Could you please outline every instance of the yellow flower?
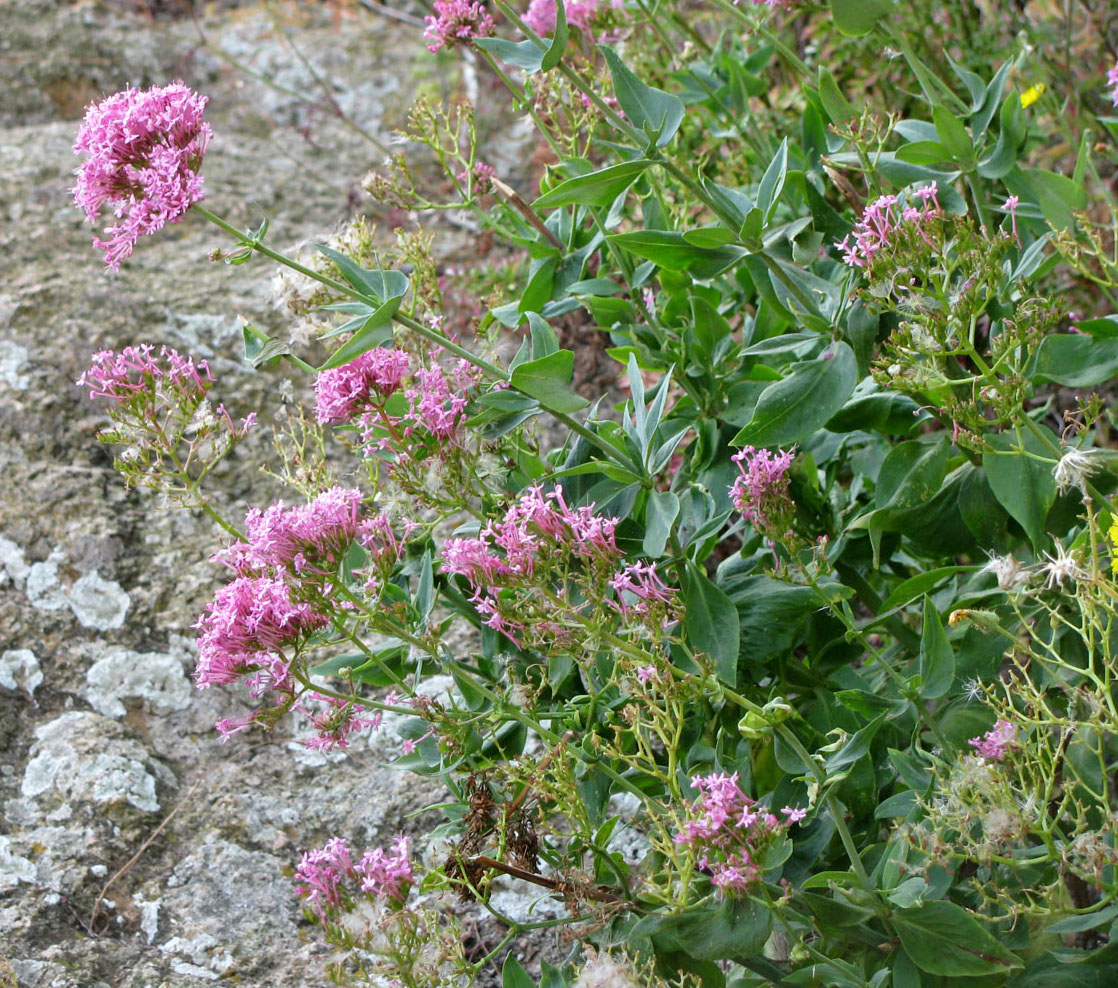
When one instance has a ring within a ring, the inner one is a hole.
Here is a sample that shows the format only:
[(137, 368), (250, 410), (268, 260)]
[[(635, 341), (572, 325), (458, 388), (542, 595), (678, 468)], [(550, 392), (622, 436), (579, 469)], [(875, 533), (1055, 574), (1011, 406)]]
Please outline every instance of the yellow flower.
[(1107, 534), (1112, 546), (1112, 573), (1118, 577), (1118, 516), (1114, 516)]
[(1022, 93), (1020, 98), (1022, 108), (1026, 108), (1035, 103), (1047, 88), (1045, 83), (1041, 82), (1034, 85)]

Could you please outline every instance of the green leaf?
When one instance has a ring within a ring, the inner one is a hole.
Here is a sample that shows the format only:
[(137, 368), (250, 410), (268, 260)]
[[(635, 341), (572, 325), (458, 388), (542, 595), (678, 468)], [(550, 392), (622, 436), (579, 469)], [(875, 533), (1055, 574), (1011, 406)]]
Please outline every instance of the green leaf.
[(744, 578), (724, 581), (727, 593), (738, 608), (741, 629), (740, 662), (744, 666), (760, 663), (792, 647), (801, 637), (803, 627), (814, 610), (829, 602), (836, 603), (853, 595), (854, 590), (838, 583), (830, 582), (817, 585), (827, 599), (821, 598), (815, 588), (787, 583), (764, 575), (752, 575)]
[(643, 551), (649, 558), (656, 559), (662, 556), (673, 524), (679, 512), (679, 498), (672, 492), (653, 491), (649, 497), (645, 518), (645, 533), (643, 543)]
[(642, 130), (659, 147), (666, 145), (676, 133), (684, 117), (684, 104), (678, 97), (645, 85), (627, 68), (615, 52), (605, 45), (598, 45), (610, 69), (615, 94), (619, 104), (628, 119), (638, 130)]
[(888, 712), (883, 712), (858, 731), (849, 737), (839, 750), (829, 755), (825, 763), (825, 768), (828, 774), (835, 773), (851, 765), (869, 753), (872, 741), (877, 732), (889, 716)]
[(337, 350), (317, 369), (320, 371), (341, 366), (392, 339), (391, 325), (376, 324), (371, 316), (366, 325)]
[(322, 244), (313, 244), (319, 251), (335, 263), (345, 280), (362, 294), (379, 303), (403, 297), (409, 286), (408, 277), (401, 272), (392, 270), (363, 269), (347, 256)]
[(549, 45), (544, 45), (542, 41), (531, 39), (519, 42), (513, 42), (497, 38), (477, 38), (471, 40), (473, 44), (509, 63), (518, 67), (529, 75), (555, 68), (561, 59), (569, 37), (569, 32), (564, 1), (559, 0), (556, 4), (556, 25), (555, 34)]
[(1068, 387), (1081, 388), (1093, 387), (1108, 381), (1118, 374), (1118, 339), (1101, 339), (1087, 335), (1055, 334), (1044, 338), (1037, 352), (1034, 375), (1037, 380), (1054, 382)]
[(785, 137), (766, 170), (758, 187), (757, 206), (762, 212), (765, 222), (771, 217), (783, 189), (787, 172), (788, 160), (788, 141)]
[(1016, 164), (1018, 149), (1026, 134), (1025, 116), (1020, 104), (1020, 96), (1016, 93), (1011, 93), (1002, 105), (999, 116), (1000, 130), (997, 141), (992, 151), (978, 163), (978, 173), (981, 177), (989, 179), (999, 179), (1008, 174)]
[(747, 252), (742, 248), (730, 246), (715, 248), (700, 247), (688, 243), (681, 233), (669, 231), (647, 230), (609, 236), (611, 242), (640, 257), (645, 258), (666, 269), (676, 271), (688, 271), (697, 280), (706, 280), (715, 277), (745, 256)]
[(506, 955), (502, 969), (502, 988), (536, 988), (535, 983), (511, 952)]
[(888, 0), (832, 0), (831, 5), (833, 18), (836, 26), (845, 35), (856, 37), (869, 33), (876, 25), (879, 19), (892, 11), (894, 5)]
[(973, 566), (955, 565), (929, 570), (918, 574), (898, 584), (877, 610), (882, 614), (897, 607), (903, 606), (922, 594), (926, 594), (945, 579), (958, 573), (973, 570)]
[(792, 371), (788, 376), (766, 388), (759, 399), (752, 418), (731, 441), (733, 446), (784, 446), (804, 440), (822, 426), (843, 407), (857, 383), (857, 365), (852, 349), (844, 341), (832, 344), (830, 359), (824, 356), (792, 365)]
[(824, 67), (820, 67), (818, 78), (818, 89), (820, 98), (827, 113), (833, 123), (841, 123), (857, 115), (857, 111), (842, 93), (830, 71)]
[(1067, 917), (1047, 927), (1045, 932), (1060, 934), (1077, 933), (1098, 928), (1118, 918), (1118, 905), (1112, 905), (1094, 912)]
[(947, 149), (954, 161), (966, 170), (973, 166), (974, 160), (973, 146), (964, 124), (955, 117), (942, 104), (934, 107), (933, 118), (940, 143)]
[(1037, 199), (1045, 219), (1055, 229), (1066, 229), (1074, 223), (1073, 211), (1085, 210), (1087, 204), (1087, 193), (1085, 187), (1063, 175), (1043, 169), (1022, 169), (1021, 173), (1030, 185)]
[(529, 75), (541, 72), (546, 51), (535, 42), (530, 40), (515, 42), (499, 38), (473, 38), (470, 43), (481, 48), (503, 61), (520, 69)]
[(761, 951), (771, 932), (773, 914), (766, 906), (750, 899), (725, 898), (718, 906), (692, 910), (679, 916), (650, 915), (640, 920), (630, 933), (631, 937), (650, 936), (659, 952), (681, 952), (700, 960), (720, 960), (748, 956)]
[(420, 576), (417, 587), (415, 601), (415, 606), (420, 616), (423, 629), (427, 626), (434, 603), (433, 566), (431, 551), (429, 547), (424, 554), (421, 566)]
[(878, 508), (907, 509), (923, 504), (932, 498), (940, 489), (947, 470), (949, 446), (945, 436), (933, 442), (914, 440), (900, 444), (889, 453), (879, 470), (876, 491), (876, 504)]
[[(1057, 492), (1051, 465), (1015, 451), (1015, 443), (1003, 435), (987, 435), (987, 441), (999, 452), (983, 454), (983, 468), (995, 498), (1024, 529), (1034, 547), (1038, 550), (1047, 543), (1045, 524), (1049, 512), (1056, 499)], [(1048, 457), (1054, 454), (1029, 431), (1021, 434), (1026, 451)]]
[[(348, 257), (323, 245), (315, 246), (336, 264), (346, 281), (375, 304), (371, 313), (361, 322), (358, 331), (318, 369), (323, 370), (341, 366), (391, 339), (390, 324), (397, 312), (409, 287), (410, 281), (402, 272), (390, 270), (367, 270), (360, 267)], [(361, 320), (359, 316), (345, 325), (355, 325)]]
[(858, 385), (849, 401), (825, 423), (825, 428), (834, 432), (846, 432), (858, 430), (872, 430), (893, 435), (901, 435), (911, 432), (919, 421), (917, 404), (909, 397), (893, 390), (879, 391), (871, 378), (867, 378)]
[(740, 621), (736, 607), (724, 591), (713, 583), (695, 563), (688, 561), (684, 591), (685, 614), (684, 625), (687, 638), (695, 650), (711, 656), (719, 679), (734, 687), (737, 681), (737, 666), (740, 643)]
[(557, 66), (561, 60), (569, 37), (569, 29), (566, 14), (566, 5), (564, 0), (555, 0), (556, 22), (555, 33), (546, 53), (542, 59), (541, 66), (541, 71), (549, 71)]
[(950, 689), (955, 677), (955, 653), (948, 639), (938, 612), (928, 595), (924, 596), (923, 625), (919, 653), (919, 668), (922, 681), (918, 694), (924, 699), (935, 699), (944, 696)]
[(894, 911), (892, 919), (905, 951), (918, 968), (926, 972), (952, 977), (1004, 973), (1024, 966), (1021, 960), (1007, 949), (982, 925), (961, 907), (945, 900), (931, 900), (914, 907)]
[(561, 350), (542, 358), (522, 363), (513, 370), (510, 382), (513, 388), (536, 399), (549, 410), (562, 413), (570, 413), (586, 406), (588, 402), (580, 396), (570, 391), (569, 384), (573, 375), (574, 354), (567, 350)]
[(610, 206), (621, 192), (628, 188), (651, 163), (647, 158), (612, 165), (595, 172), (563, 181), (538, 198), (532, 205), (537, 209), (552, 208), (574, 204), (578, 204), (605, 208)]

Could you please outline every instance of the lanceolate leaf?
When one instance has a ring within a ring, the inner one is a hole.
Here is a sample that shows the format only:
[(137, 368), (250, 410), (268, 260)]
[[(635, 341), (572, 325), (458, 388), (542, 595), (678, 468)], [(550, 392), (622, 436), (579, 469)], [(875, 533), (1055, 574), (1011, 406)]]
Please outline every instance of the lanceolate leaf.
[(704, 280), (713, 278), (727, 269), (747, 254), (746, 250), (731, 246), (712, 248), (696, 246), (688, 242), (681, 233), (669, 231), (646, 230), (612, 236), (608, 239), (619, 246), (664, 268), (676, 271), (689, 271), (695, 279)]
[(923, 699), (932, 699), (942, 697), (950, 690), (955, 674), (955, 655), (937, 611), (929, 596), (924, 596), (923, 627), (919, 655), (919, 667), (922, 680), (919, 693)]
[(652, 163), (647, 160), (641, 159), (636, 161), (619, 163), (589, 174), (566, 180), (538, 198), (533, 204), (534, 208), (551, 208), (574, 204), (604, 207), (610, 206), (620, 193), (627, 189), (644, 170)]

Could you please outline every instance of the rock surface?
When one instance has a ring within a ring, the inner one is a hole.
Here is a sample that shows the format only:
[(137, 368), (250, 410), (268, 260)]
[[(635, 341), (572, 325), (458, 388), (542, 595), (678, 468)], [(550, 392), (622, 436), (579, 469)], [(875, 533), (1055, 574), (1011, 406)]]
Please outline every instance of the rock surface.
[[(439, 785), (384, 768), (385, 738), (344, 758), (306, 758), (290, 729), (220, 745), (211, 724), (241, 709), (234, 692), (195, 691), (190, 681), (192, 625), (221, 576), (207, 558), (221, 541), (212, 523), (159, 508), (148, 493), (125, 490), (94, 434), (107, 420), (74, 384), (94, 351), (140, 342), (164, 343), (211, 359), (222, 400), (238, 415), (257, 408), (265, 425), (277, 414), (289, 368), (253, 375), (240, 364), (240, 315), (279, 335), (285, 327), (268, 294), (271, 271), (259, 261), (235, 268), (207, 260), (210, 250), (231, 245), (196, 215), (142, 242), (117, 275), (107, 273), (68, 194), (76, 162), (70, 148), (86, 103), (128, 85), (145, 86), (180, 78), (211, 97), (207, 114), (216, 134), (205, 164), (208, 205), (240, 226), (271, 219), (271, 237), (280, 247), (327, 234), (361, 202), (357, 183), (384, 152), (335, 117), (335, 105), (384, 142), (420, 87), (438, 89), (434, 61), (424, 51), (418, 29), (347, 4), (278, 9), (220, 3), (190, 18), (165, 17), (176, 4), (117, 0), (22, 0), (0, 6), (0, 71), (6, 94), (0, 112), (0, 244), (11, 259), (0, 299), (0, 656), (0, 985), (9, 966), (21, 988), (191, 988), (198, 985), (315, 986), (327, 984), (313, 928), (301, 916), (289, 877), (301, 851), (337, 834), (366, 846), (423, 823), (422, 809), (442, 797)], [(274, 496), (275, 487), (257, 468), (270, 447), (265, 427), (220, 468), (218, 503), (234, 517)], [(498, 152), (511, 162), (530, 157), (505, 139)], [(306, 379), (292, 378), (296, 394), (306, 394)]]

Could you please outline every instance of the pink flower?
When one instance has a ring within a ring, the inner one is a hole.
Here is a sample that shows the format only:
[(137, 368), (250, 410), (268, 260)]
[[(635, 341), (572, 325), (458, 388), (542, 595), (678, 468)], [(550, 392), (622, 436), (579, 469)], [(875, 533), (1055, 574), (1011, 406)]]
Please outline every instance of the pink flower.
[(316, 733), (304, 741), (305, 747), (314, 750), (332, 751), (336, 748), (346, 748), (349, 744), (350, 736), (368, 728), (377, 731), (382, 721), (383, 713), (378, 710), (368, 717), (361, 715), (362, 708), (352, 702), (336, 697), (310, 692), (309, 697), (322, 701), (326, 704), (326, 710), (320, 713), (310, 713), (310, 719)]
[(434, 15), (425, 17), (427, 26), (423, 36), (428, 39), (427, 49), (433, 53), (443, 48), (449, 49), (462, 42), (467, 43), (474, 38), (487, 37), (493, 34), (495, 26), (492, 17), (486, 12), (482, 3), (471, 0), (434, 0)]
[(1019, 198), (1015, 195), (1010, 195), (1005, 201), (1003, 208), (1010, 212), (1012, 223), (1012, 235), (1019, 245), (1021, 242), (1018, 234), (1017, 221), (1017, 215), (1016, 211), (1019, 204)]
[(1118, 106), (1118, 60), (1108, 71), (1107, 78), (1108, 85), (1110, 88), (1110, 95), (1115, 106)]
[(788, 819), (784, 822), (746, 795), (739, 786), (737, 773), (705, 775), (691, 778), (691, 785), (699, 791), (699, 796), (686, 812), (682, 827), (673, 838), (675, 843), (690, 845), (696, 850), (698, 867), (710, 872), (712, 883), (726, 894), (745, 894), (761, 879), (762, 871), (757, 862), (762, 861), (769, 846), (783, 835), (789, 825), (805, 817), (807, 812), (786, 807), (782, 812)]
[[(490, 191), (492, 186), (492, 180), (496, 174), (495, 169), (490, 165), (477, 161), (472, 168), (472, 190), (474, 194), (484, 194)], [(470, 172), (462, 171), (455, 176), (458, 182), (465, 185), (470, 177)], [(439, 325), (432, 328), (438, 329)], [(438, 317), (440, 321), (442, 317)]]
[(1012, 722), (1005, 720), (998, 720), (992, 729), (983, 736), (970, 739), (968, 743), (972, 746), (979, 757), (989, 760), (1000, 761), (1012, 750), (1018, 749), (1019, 745), (1016, 739), (1017, 729)]
[(889, 245), (896, 231), (905, 225), (914, 225), (918, 230), (926, 219), (941, 212), (938, 200), (938, 187), (935, 181), (914, 191), (913, 195), (921, 201), (921, 208), (901, 206), (899, 217), (896, 210), (900, 201), (896, 195), (883, 195), (866, 207), (862, 217), (854, 226), (852, 233), (835, 246), (844, 252), (843, 261), (847, 264), (856, 267), (866, 267), (873, 259), (876, 254)]
[(398, 390), (409, 369), (408, 355), (401, 350), (376, 348), (339, 367), (321, 371), (315, 383), (317, 419), (321, 424), (336, 424), (350, 420), (362, 411)]
[(325, 922), (327, 912), (337, 911), (347, 900), (343, 882), (357, 876), (348, 843), (343, 838), (333, 838), (321, 848), (308, 851), (303, 855), (295, 870), (296, 891), (318, 914), (321, 921)]
[(123, 404), (128, 402), (140, 393), (150, 394), (157, 386), (183, 400), (196, 401), (201, 399), (213, 384), (206, 360), (201, 360), (196, 366), (191, 358), (180, 355), (177, 351), (165, 346), (161, 348), (159, 358), (152, 356), (154, 349), (153, 345), (127, 346), (118, 353), (110, 350), (101, 351), (94, 354), (91, 367), (78, 378), (77, 385), (90, 387), (89, 398), (106, 397)]
[(76, 153), (89, 155), (77, 171), (77, 182), (72, 191), (75, 204), (84, 210), (90, 223), (96, 222), (104, 205), (110, 205), (118, 221), (104, 229), (109, 239), (92, 241), (105, 255), (106, 264), (114, 270), (131, 254), (139, 236), (159, 231), (167, 222), (180, 222), (190, 207), (204, 198), (203, 179), (198, 173), (213, 130), (201, 119), (208, 100), (179, 82), (143, 91), (128, 88), (88, 108), (73, 149)]
[(532, 31), (541, 36), (549, 36), (554, 32), (556, 25), (556, 15), (555, 0), (531, 0), (527, 11), (523, 17), (524, 22)]
[(236, 543), (218, 552), (213, 558), (242, 575), (260, 574), (281, 570), (310, 575), (333, 571), (357, 535), (363, 496), (359, 490), (334, 487), (322, 493), (309, 504), (292, 507), (277, 502), (263, 512), (253, 509), (245, 519), (246, 541)]
[(643, 563), (638, 561), (627, 566), (608, 582), (618, 596), (616, 606), (627, 619), (630, 614), (645, 615), (656, 605), (673, 606), (677, 601), (677, 591), (664, 584), (657, 572), (655, 563)]
[(730, 459), (737, 464), (740, 474), (730, 489), (730, 496), (735, 506), (756, 529), (768, 531), (784, 526), (791, 510), (789, 495), (789, 482), (786, 474), (794, 459), (794, 450), (772, 452), (747, 446)]
[[(589, 35), (592, 30), (592, 23), (604, 10), (622, 8), (622, 0), (565, 0), (565, 13), (568, 24)], [(539, 36), (548, 36), (554, 33), (556, 23), (555, 0), (532, 0), (523, 18), (526, 25)]]
[(402, 899), (414, 878), (413, 870), (409, 857), (409, 837), (401, 835), (394, 839), (391, 852), (387, 853), (378, 847), (366, 852), (359, 863), (357, 871), (361, 881), (361, 891), (390, 899)]
[(289, 662), (280, 654), (283, 648), (294, 645), (328, 621), (324, 616), (315, 612), (309, 604), (292, 602), (286, 583), (277, 579), (240, 577), (218, 591), (195, 626), (202, 632), (198, 640), (199, 657), (195, 671), (196, 684), (200, 690), (216, 684), (232, 684), (246, 674), (252, 674), (249, 684), (254, 697), (269, 689), (290, 689)]
[(435, 437), (442, 440), (455, 440), (459, 426), (465, 418), (465, 410), (468, 403), (463, 393), (471, 383), (468, 370), (462, 367), (455, 368), (455, 389), (442, 366), (436, 365), (430, 368), (418, 370), (415, 375), (415, 386), (405, 393), (410, 403), (410, 417), (421, 424)]

